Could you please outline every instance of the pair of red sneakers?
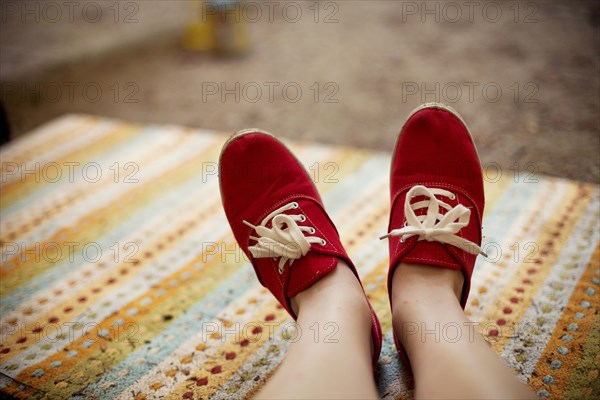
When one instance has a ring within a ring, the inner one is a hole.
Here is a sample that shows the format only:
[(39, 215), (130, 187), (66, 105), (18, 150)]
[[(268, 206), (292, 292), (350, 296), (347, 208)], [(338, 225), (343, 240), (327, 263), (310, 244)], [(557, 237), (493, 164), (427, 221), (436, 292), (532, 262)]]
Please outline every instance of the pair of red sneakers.
[[(220, 187), (224, 209), (238, 244), (249, 258), (262, 285), (269, 289), (287, 311), (296, 319), (289, 300), (335, 269), (339, 260), (344, 261), (360, 281), (356, 268), (346, 253), (333, 223), (327, 214), (314, 184), (302, 165), (282, 143), (270, 134), (256, 129), (247, 129), (234, 134), (224, 145), (219, 162)], [(391, 294), (391, 280), (395, 267), (401, 262), (430, 265), (462, 271), (465, 277), (461, 302), (464, 307), (469, 292), (471, 276), (481, 241), (481, 223), (484, 205), (484, 195), (481, 165), (470, 132), (459, 115), (449, 107), (433, 103), (420, 106), (410, 114), (398, 137), (391, 165), (390, 182), (391, 206), (389, 233), (381, 238), (389, 238), (390, 262), (388, 277), (388, 289)], [(373, 364), (377, 361), (381, 348), (382, 336), (379, 322), (371, 307), (372, 322)]]

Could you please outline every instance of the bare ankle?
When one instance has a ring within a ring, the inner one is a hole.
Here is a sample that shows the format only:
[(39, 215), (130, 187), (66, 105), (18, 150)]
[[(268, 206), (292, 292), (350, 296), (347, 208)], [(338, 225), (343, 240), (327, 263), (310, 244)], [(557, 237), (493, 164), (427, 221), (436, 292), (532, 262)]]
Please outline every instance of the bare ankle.
[(393, 311), (401, 308), (403, 312), (412, 305), (419, 305), (419, 307), (434, 306), (440, 303), (459, 303), (462, 291), (463, 281), (464, 280), (462, 272), (433, 266), (401, 263), (396, 269), (392, 278), (392, 301)]
[(361, 287), (360, 283), (352, 271), (344, 262), (340, 261), (334, 270), (307, 289), (292, 298), (291, 301), (294, 312), (298, 315), (301, 309), (308, 309), (313, 308), (325, 313), (328, 308), (334, 309), (340, 306), (354, 309), (358, 313), (365, 313), (369, 314), (368, 304)]

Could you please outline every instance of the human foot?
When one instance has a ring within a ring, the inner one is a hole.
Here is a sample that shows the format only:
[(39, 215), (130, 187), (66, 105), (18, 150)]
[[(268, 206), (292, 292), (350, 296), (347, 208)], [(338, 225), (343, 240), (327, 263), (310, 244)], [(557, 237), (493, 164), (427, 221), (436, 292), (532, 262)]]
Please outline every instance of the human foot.
[[(302, 292), (309, 289), (323, 278), (335, 271), (340, 261), (349, 268), (356, 280), (360, 282), (355, 268), (342, 246), (337, 230), (327, 214), (316, 188), (304, 168), (284, 145), (270, 134), (254, 129), (239, 131), (225, 143), (219, 161), (219, 175), (221, 195), (225, 212), (237, 242), (250, 260), (262, 285), (268, 288), (293, 318), (297, 318), (291, 299), (298, 295), (303, 298)], [(381, 329), (376, 316), (367, 301), (370, 311), (373, 348), (373, 364), (377, 360), (381, 347)]]
[[(481, 167), (477, 152), (469, 131), (464, 122), (454, 110), (441, 104), (433, 103), (423, 105), (412, 112), (402, 128), (397, 140), (391, 167), (390, 180), (391, 209), (388, 233), (381, 238), (389, 238), (390, 266), (388, 277), (388, 287), (392, 309), (396, 309), (394, 293), (403, 289), (410, 290), (409, 282), (398, 283), (404, 275), (416, 284), (428, 277), (434, 281), (451, 277), (451, 285), (443, 284), (440, 288), (456, 290), (462, 307), (466, 304), (476, 257), (481, 251), (481, 221), (484, 205), (483, 181)], [(430, 266), (422, 271), (414, 271), (415, 265)], [(401, 284), (399, 288), (393, 288), (396, 283)], [(400, 344), (396, 341), (397, 347), (401, 350)], [(404, 264), (414, 264), (406, 268)], [(401, 270), (396, 274), (399, 264)]]
[(342, 312), (351, 314), (361, 321), (370, 321), (371, 316), (371, 312), (368, 301), (365, 296), (361, 285), (345, 262), (339, 261), (337, 268), (322, 278), (310, 287), (294, 296), (291, 300), (292, 309), (298, 315), (310, 309), (318, 309), (320, 314), (334, 314)]

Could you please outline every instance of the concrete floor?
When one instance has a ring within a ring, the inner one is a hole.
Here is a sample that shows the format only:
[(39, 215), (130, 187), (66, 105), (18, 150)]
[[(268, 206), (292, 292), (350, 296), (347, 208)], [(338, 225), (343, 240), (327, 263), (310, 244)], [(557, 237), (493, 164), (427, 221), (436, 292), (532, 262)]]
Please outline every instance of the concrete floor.
[[(357, 1), (292, 2), (295, 6), (284, 11), (284, 1), (274, 8), (272, 22), (265, 3), (251, 2), (262, 9), (263, 16), (248, 25), (252, 47), (245, 57), (222, 59), (209, 55), (182, 51), (183, 28), (191, 16), (192, 2), (138, 1), (137, 23), (123, 24), (105, 9), (105, 19), (93, 24), (81, 18), (69, 23), (22, 23), (11, 17), (2, 27), (0, 56), (2, 99), (14, 137), (66, 112), (82, 112), (146, 123), (169, 123), (228, 131), (256, 126), (287, 138), (355, 146), (391, 151), (395, 137), (407, 113), (422, 102), (439, 100), (456, 108), (471, 127), (484, 164), (499, 163), (507, 174), (515, 174), (513, 168), (598, 183), (600, 178), (600, 42), (599, 29), (600, 9), (596, 1), (533, 1), (481, 2), (471, 10), (464, 3), (430, 2)], [(302, 9), (302, 17), (294, 23), (296, 8)], [(246, 20), (257, 17), (248, 11)], [(303, 94), (295, 99), (298, 87)], [(96, 96), (98, 86), (103, 94)]]

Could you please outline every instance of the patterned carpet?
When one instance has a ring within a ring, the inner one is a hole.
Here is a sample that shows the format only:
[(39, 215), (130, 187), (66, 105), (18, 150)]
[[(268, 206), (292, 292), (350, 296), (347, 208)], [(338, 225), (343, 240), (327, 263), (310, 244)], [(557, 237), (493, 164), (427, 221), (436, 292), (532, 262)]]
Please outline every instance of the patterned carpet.
[[(0, 386), (4, 395), (18, 398), (159, 399), (215, 399), (248, 398), (273, 373), (297, 333), (286, 314), (257, 282), (251, 268), (234, 243), (220, 203), (215, 161), (227, 135), (172, 126), (143, 126), (83, 115), (69, 115), (47, 124), (2, 149), (1, 218), (2, 261), (0, 270), (1, 302)], [(483, 228), (488, 259), (478, 258), (467, 312), (504, 361), (543, 398), (600, 398), (599, 306), (600, 264), (599, 187), (529, 174), (527, 166), (507, 171), (485, 166), (487, 202)], [(296, 143), (290, 145), (310, 171), (354, 261), (382, 323), (385, 341), (377, 372), (379, 393), (386, 399), (412, 398), (411, 380), (394, 352), (385, 282), (387, 267), (387, 242), (377, 239), (387, 228), (389, 155), (355, 149)], [(442, 328), (439, 333), (443, 338), (454, 333)]]

